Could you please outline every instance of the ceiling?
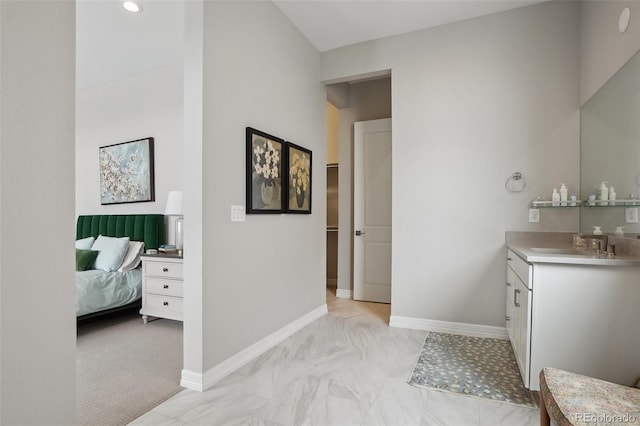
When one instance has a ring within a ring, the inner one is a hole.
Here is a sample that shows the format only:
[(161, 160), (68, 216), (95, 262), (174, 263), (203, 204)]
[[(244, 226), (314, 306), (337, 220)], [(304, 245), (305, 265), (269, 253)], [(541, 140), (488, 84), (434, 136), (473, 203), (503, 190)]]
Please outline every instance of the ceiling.
[[(77, 65), (77, 88), (81, 90), (100, 83), (134, 75), (181, 61), (183, 53), (184, 17), (183, 0), (138, 0), (144, 9), (142, 13), (134, 14), (123, 10), (120, 0), (78, 0), (76, 13)], [(538, 3), (545, 0), (317, 0), (275, 0), (275, 4), (287, 17), (312, 43), (321, 52), (348, 45), (459, 21)]]
[(142, 13), (127, 12), (122, 6), (122, 0), (77, 0), (76, 5), (76, 88), (80, 90), (102, 83), (142, 73), (178, 62), (183, 60), (184, 8), (183, 1), (169, 0), (139, 0), (144, 9)]
[(286, 1), (274, 0), (274, 2), (288, 18), (311, 42), (321, 52), (357, 43), (405, 33), (482, 16), (539, 3), (547, 0), (389, 0), (379, 1), (359, 0), (343, 1), (329, 0), (310, 0)]

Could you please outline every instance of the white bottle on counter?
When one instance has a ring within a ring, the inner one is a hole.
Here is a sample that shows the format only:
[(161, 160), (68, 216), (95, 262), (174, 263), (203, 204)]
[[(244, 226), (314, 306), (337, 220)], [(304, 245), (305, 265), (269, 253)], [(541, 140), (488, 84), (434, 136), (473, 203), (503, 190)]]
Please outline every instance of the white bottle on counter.
[(593, 234), (596, 235), (602, 235), (602, 231), (600, 226), (594, 226)]
[(599, 205), (606, 205), (609, 203), (605, 202), (608, 200), (608, 190), (607, 183), (608, 182), (604, 181), (601, 183), (599, 197), (600, 202)]
[(560, 204), (560, 195), (556, 187), (553, 189), (552, 198), (552, 206), (559, 206)]
[(567, 206), (567, 189), (564, 183), (562, 183), (559, 191), (560, 195), (561, 206)]
[(616, 198), (616, 194), (613, 186), (610, 186), (608, 195), (609, 201), (609, 205), (613, 206), (613, 205), (617, 204), (615, 202)]
[(623, 237), (624, 235), (623, 226), (617, 226), (614, 232), (615, 236), (619, 237)]

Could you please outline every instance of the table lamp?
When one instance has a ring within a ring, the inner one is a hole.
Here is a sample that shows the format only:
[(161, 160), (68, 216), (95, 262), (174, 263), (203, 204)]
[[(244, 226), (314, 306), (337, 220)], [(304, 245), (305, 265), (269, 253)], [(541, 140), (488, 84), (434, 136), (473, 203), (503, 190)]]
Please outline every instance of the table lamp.
[(165, 216), (177, 216), (175, 223), (175, 244), (178, 254), (182, 255), (183, 249), (183, 233), (184, 235), (183, 222), (182, 191), (169, 191), (167, 201), (165, 212)]

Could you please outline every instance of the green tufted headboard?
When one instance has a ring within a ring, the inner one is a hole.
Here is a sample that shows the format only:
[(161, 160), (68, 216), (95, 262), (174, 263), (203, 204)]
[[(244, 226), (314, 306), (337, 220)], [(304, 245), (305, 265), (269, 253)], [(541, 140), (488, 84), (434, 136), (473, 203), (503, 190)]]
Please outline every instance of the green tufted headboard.
[(145, 249), (157, 249), (160, 245), (164, 243), (164, 215), (158, 214), (136, 214), (134, 215), (82, 215), (78, 217), (76, 231), (76, 239), (86, 238), (92, 236), (96, 238), (100, 235), (115, 237), (123, 237), (127, 236), (133, 241), (143, 241), (145, 244)]

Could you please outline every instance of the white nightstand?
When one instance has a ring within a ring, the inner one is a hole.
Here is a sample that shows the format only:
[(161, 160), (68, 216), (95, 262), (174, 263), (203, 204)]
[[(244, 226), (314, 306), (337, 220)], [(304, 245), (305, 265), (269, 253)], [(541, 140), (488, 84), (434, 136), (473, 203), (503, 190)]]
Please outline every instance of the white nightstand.
[(140, 311), (144, 324), (148, 322), (149, 317), (156, 317), (182, 321), (183, 317), (183, 260), (181, 256), (161, 255), (145, 255), (141, 255), (143, 276), (142, 287), (142, 307)]

